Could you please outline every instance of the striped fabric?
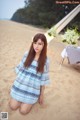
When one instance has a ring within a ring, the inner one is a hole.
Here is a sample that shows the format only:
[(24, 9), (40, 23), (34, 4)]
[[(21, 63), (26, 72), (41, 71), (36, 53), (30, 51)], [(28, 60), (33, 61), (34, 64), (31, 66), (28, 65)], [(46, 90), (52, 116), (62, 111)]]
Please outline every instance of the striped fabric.
[(23, 58), (19, 64), (15, 69), (15, 71), (17, 75), (17, 76), (11, 89), (11, 97), (18, 101), (29, 104), (33, 104), (36, 103), (40, 94), (40, 86), (49, 84), (49, 61), (47, 57), (46, 62), (44, 67), (44, 71), (41, 75), (41, 73), (37, 73), (36, 68), (38, 64), (37, 61), (33, 60), (33, 61), (30, 66), (29, 68), (25, 68), (24, 65), (24, 63), (27, 57), (28, 53), (29, 52), (26, 52), (23, 57)]

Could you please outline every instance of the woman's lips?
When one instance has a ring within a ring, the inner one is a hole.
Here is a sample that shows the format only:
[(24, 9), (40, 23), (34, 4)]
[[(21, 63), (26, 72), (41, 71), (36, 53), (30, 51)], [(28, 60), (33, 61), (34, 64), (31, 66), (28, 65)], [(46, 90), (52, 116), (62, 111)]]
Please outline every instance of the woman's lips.
[(38, 51), (37, 47), (35, 50)]

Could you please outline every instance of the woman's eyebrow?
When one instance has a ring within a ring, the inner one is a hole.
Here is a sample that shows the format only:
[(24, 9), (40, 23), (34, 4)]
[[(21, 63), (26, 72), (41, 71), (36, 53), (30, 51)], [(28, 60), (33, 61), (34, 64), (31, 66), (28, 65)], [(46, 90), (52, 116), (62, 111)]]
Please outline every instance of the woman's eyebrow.
[(43, 42), (38, 42), (39, 44), (43, 44)]

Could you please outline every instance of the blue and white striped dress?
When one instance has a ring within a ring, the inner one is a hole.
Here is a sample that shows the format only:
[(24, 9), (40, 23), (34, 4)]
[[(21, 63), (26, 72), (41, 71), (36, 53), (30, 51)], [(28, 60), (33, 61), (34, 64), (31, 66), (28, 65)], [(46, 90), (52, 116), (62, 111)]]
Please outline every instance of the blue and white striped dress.
[(36, 103), (39, 97), (40, 93), (40, 86), (45, 85), (49, 83), (49, 73), (48, 75), (49, 71), (49, 61), (47, 57), (46, 62), (44, 67), (44, 71), (41, 75), (41, 73), (37, 73), (36, 68), (38, 64), (37, 61), (33, 60), (33, 61), (30, 66), (29, 68), (25, 68), (24, 65), (24, 63), (28, 54), (28, 52), (26, 52), (23, 57), (23, 58), (20, 63), (15, 69), (15, 70), (17, 74), (17, 76), (15, 80), (11, 89), (10, 96), (11, 94), (11, 97), (18, 101), (29, 104), (33, 104)]

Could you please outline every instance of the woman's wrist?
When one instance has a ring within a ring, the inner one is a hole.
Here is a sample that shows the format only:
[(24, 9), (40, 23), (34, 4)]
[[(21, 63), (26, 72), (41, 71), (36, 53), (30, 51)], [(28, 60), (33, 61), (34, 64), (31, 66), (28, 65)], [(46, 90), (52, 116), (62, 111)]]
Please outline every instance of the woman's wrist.
[(44, 95), (44, 92), (45, 86), (41, 86), (40, 93), (40, 95)]
[(44, 94), (44, 92), (42, 92), (41, 91), (40, 96), (43, 96)]

